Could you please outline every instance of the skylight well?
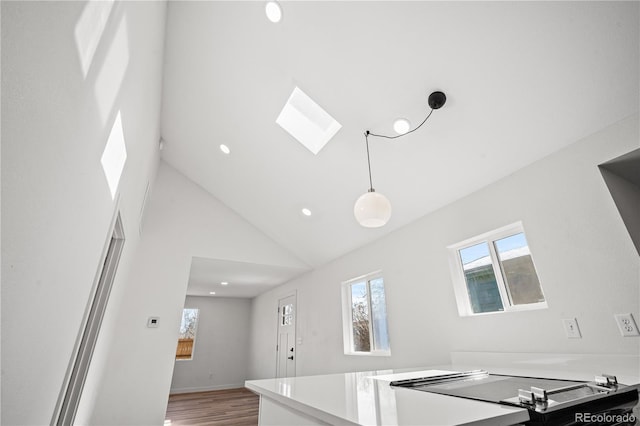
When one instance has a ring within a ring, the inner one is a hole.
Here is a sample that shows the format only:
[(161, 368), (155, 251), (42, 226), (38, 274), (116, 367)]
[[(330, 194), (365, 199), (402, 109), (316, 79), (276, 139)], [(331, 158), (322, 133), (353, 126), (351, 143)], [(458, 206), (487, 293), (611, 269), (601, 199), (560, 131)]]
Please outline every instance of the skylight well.
[(126, 146), (121, 119), (120, 111), (118, 111), (116, 118), (101, 158), (101, 162), (110, 191), (113, 200), (115, 198), (119, 183), (127, 157)]
[(338, 131), (342, 126), (331, 116), (296, 86), (275, 122), (279, 125), (315, 155), (319, 152)]

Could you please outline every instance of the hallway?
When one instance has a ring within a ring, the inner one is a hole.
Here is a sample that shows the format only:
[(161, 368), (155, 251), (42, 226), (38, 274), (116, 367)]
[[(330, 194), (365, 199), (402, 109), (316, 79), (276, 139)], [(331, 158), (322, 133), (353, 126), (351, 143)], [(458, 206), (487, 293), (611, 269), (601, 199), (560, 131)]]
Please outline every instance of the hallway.
[(254, 426), (258, 424), (259, 397), (245, 388), (170, 395), (164, 425), (181, 426), (227, 425), (242, 426)]

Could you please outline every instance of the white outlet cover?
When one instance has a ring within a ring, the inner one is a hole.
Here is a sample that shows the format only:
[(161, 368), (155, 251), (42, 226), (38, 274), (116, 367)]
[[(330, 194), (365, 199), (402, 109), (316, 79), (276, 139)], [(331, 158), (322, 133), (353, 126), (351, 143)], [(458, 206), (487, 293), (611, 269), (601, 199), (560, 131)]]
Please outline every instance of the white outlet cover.
[(576, 317), (571, 319), (563, 319), (563, 324), (567, 338), (582, 338), (578, 325)]
[(639, 331), (632, 314), (630, 312), (625, 314), (618, 314), (614, 315), (616, 322), (621, 333), (625, 337), (634, 336), (638, 336), (640, 335)]

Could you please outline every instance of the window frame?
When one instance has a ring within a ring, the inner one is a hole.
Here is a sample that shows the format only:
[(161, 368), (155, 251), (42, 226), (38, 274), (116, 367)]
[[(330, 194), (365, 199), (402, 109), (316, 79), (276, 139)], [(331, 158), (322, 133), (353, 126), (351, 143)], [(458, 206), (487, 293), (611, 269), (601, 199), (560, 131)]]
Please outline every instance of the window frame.
[[(500, 264), (500, 260), (495, 247), (495, 241), (521, 233), (527, 238), (527, 244), (531, 253), (531, 247), (522, 223), (520, 221), (465, 240), (447, 247), (449, 254), (449, 263), (459, 316), (476, 316), (544, 309), (548, 308), (547, 299), (543, 289), (537, 267), (531, 254), (531, 259), (536, 274), (540, 283), (540, 289), (545, 301), (526, 304), (512, 305), (509, 288), (504, 279), (504, 272)], [(492, 266), (504, 310), (474, 313), (465, 277), (460, 250), (482, 243), (487, 243)]]
[(391, 356), (391, 340), (389, 334), (389, 330), (386, 287), (384, 292), (385, 300), (385, 320), (387, 327), (387, 341), (389, 348), (388, 350), (379, 350), (373, 349), (369, 351), (357, 351), (353, 350), (354, 346), (353, 333), (352, 298), (351, 285), (364, 282), (367, 288), (368, 323), (370, 340), (370, 347), (374, 349), (373, 323), (373, 315), (372, 310), (370, 282), (381, 277), (384, 286), (385, 281), (381, 271), (376, 271), (343, 282), (341, 287), (342, 293), (343, 327), (343, 335), (344, 355), (367, 356)]
[(193, 339), (191, 351), (190, 358), (178, 358), (177, 352), (176, 350), (175, 360), (176, 362), (181, 361), (179, 362), (186, 361), (190, 361), (194, 360), (196, 343), (198, 332), (198, 328), (200, 320), (200, 314), (201, 308), (190, 308), (184, 307), (181, 312), (181, 317), (180, 324), (178, 332), (178, 338), (176, 341), (179, 346), (179, 344), (182, 325), (182, 320), (184, 317), (184, 310), (193, 310), (197, 311), (195, 325), (193, 335)]

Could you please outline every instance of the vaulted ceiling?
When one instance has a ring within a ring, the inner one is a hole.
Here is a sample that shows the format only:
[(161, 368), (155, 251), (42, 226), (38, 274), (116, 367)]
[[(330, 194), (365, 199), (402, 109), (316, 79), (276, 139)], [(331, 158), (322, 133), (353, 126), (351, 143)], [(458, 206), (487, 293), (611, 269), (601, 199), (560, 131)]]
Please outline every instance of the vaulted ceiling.
[[(638, 2), (425, 2), (375, 1), (282, 2), (283, 20), (275, 24), (265, 17), (264, 2), (168, 2), (162, 128), (164, 142), (163, 159), (313, 268), (370, 242), (617, 121), (638, 111), (639, 71), (639, 23)], [(362, 228), (353, 217), (354, 201), (369, 188), (364, 131), (394, 135), (392, 121), (405, 116), (415, 127), (428, 114), (427, 96), (436, 89), (446, 92), (448, 102), (418, 131), (395, 140), (369, 138), (374, 188), (389, 198), (394, 210), (387, 226), (377, 229)], [(302, 89), (343, 126), (333, 139), (315, 156), (274, 122), (295, 86)], [(225, 156), (218, 145), (226, 144), (232, 152)], [(300, 213), (305, 207), (313, 212), (308, 218)]]

